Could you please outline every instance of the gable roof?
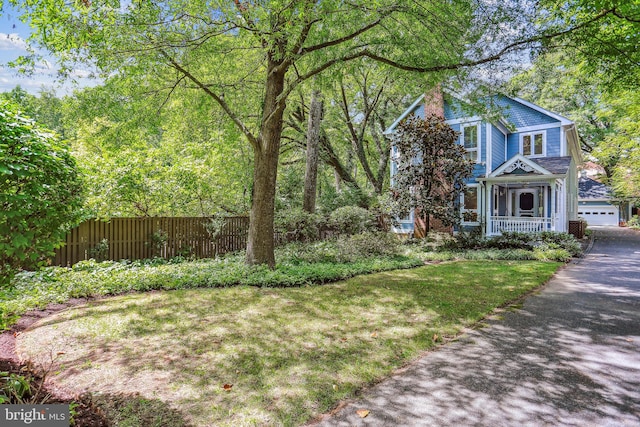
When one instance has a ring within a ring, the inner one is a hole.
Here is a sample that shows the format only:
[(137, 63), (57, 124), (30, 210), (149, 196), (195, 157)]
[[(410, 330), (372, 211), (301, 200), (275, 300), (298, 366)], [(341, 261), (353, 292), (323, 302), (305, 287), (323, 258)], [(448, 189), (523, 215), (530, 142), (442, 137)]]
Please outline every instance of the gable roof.
[[(501, 110), (503, 118), (494, 124), (507, 127), (511, 124), (518, 128), (524, 128), (535, 125), (559, 123), (561, 125), (572, 125), (574, 122), (560, 115), (517, 97), (509, 97), (505, 95), (495, 95), (492, 100)], [(424, 103), (424, 95), (421, 95), (414, 101), (412, 105), (403, 112), (384, 132), (386, 135), (392, 133), (399, 123), (411, 114), (421, 109)], [(445, 110), (449, 121), (458, 110), (445, 98)], [(464, 103), (463, 100), (447, 92), (445, 92), (449, 99), (457, 102)]]
[(506, 161), (490, 174), (490, 177), (496, 177), (506, 175), (511, 175), (514, 171), (519, 170), (527, 174), (546, 175), (551, 175), (552, 173), (534, 161), (520, 154), (517, 154), (510, 159)]
[(537, 105), (517, 97), (511, 98), (505, 97), (511, 99), (521, 104), (526, 107), (546, 116), (550, 117), (556, 121), (559, 121), (561, 125), (570, 125), (574, 123), (574, 122), (556, 113), (552, 112)]
[(612, 199), (612, 192), (610, 188), (606, 185), (587, 177), (580, 177), (578, 182), (579, 188), (579, 199), (596, 199), (600, 200), (605, 199)]

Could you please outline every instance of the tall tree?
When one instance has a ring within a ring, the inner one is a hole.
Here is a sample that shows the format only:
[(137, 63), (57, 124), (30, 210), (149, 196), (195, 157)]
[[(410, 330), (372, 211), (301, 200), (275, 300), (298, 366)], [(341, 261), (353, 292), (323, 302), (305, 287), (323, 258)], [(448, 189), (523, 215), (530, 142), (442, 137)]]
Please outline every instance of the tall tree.
[(455, 131), (446, 123), (444, 118), (434, 114), (422, 119), (412, 115), (398, 125), (394, 138), (396, 172), (393, 177), (394, 213), (397, 217), (405, 217), (408, 212), (417, 211), (425, 217), (427, 233), (430, 229), (430, 221), (432, 217), (439, 220), (446, 226), (460, 224), (460, 211), (459, 198), (466, 185), (466, 180), (472, 176), (474, 162), (466, 157), (466, 151), (458, 142), (459, 133)]
[(318, 168), (318, 151), (320, 136), (321, 124), (323, 109), (323, 104), (320, 91), (313, 90), (310, 106), (307, 135), (306, 160), (306, 164), (303, 199), (303, 210), (310, 213), (314, 213), (316, 205), (317, 178)]
[[(143, 88), (147, 79), (172, 77), (176, 86), (186, 85), (204, 93), (233, 120), (253, 149), (254, 168), (252, 202), (246, 260), (250, 264), (275, 264), (273, 225), (276, 181), (284, 114), (289, 96), (303, 82), (344, 62), (366, 58), (409, 72), (445, 72), (495, 61), (514, 51), (535, 47), (541, 42), (586, 26), (613, 12), (609, 9), (585, 14), (562, 28), (521, 25), (516, 32), (513, 27), (496, 23), (496, 18), (507, 22), (535, 16), (534, 7), (523, 8), (515, 3), (478, 2), (442, 0), (427, 2), (384, 0), (373, 2), (346, 2), (339, 0), (264, 0), (260, 1), (182, 0), (120, 2), (113, 0), (96, 0), (69, 3), (63, 0), (14, 0), (24, 7), (35, 26), (34, 38), (69, 64), (77, 60), (94, 65), (105, 73), (146, 77), (140, 80)], [(243, 91), (252, 84), (261, 87), (260, 110), (245, 116), (241, 107), (249, 101)]]

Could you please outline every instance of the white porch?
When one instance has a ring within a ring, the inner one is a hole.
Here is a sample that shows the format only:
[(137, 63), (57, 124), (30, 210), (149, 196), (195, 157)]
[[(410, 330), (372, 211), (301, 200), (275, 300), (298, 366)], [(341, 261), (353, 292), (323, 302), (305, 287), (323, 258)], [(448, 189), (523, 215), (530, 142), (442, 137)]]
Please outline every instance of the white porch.
[(484, 226), (486, 235), (498, 235), (504, 232), (537, 232), (550, 231), (567, 232), (567, 222), (565, 205), (566, 191), (564, 180), (555, 177), (549, 180), (532, 182), (493, 182), (489, 180), (485, 181), (483, 190), (485, 213), (486, 220)]
[(488, 235), (498, 235), (504, 232), (532, 232), (555, 231), (555, 221), (553, 217), (528, 218), (524, 217), (498, 216), (493, 216), (489, 218), (490, 229)]

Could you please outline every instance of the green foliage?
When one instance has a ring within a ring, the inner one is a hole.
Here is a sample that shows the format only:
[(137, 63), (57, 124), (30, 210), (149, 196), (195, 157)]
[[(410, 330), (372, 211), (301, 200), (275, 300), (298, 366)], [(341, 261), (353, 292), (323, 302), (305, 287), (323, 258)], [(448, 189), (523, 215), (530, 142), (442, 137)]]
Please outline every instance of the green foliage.
[(340, 255), (340, 259), (347, 261), (356, 260), (364, 256), (374, 256), (393, 257), (399, 255), (401, 243), (397, 236), (392, 233), (382, 232), (363, 232), (363, 233), (347, 236), (342, 236), (337, 240), (338, 252)]
[(329, 219), (329, 226), (339, 234), (350, 235), (359, 234), (371, 229), (374, 225), (374, 219), (373, 215), (369, 210), (356, 206), (346, 206), (337, 209), (330, 214)]
[(353, 185), (343, 185), (339, 192), (333, 186), (327, 185), (320, 196), (319, 201), (320, 210), (327, 215), (339, 208), (347, 206), (357, 206), (365, 208), (369, 206), (372, 200), (370, 196), (360, 188)]
[(59, 142), (55, 136), (21, 114), (17, 107), (4, 101), (0, 101), (0, 276), (0, 285), (6, 284), (13, 273), (20, 268), (34, 268), (44, 264), (46, 257), (51, 255), (54, 249), (59, 247), (68, 229), (80, 220), (81, 191), (75, 163), (66, 146)]
[(35, 376), (31, 370), (31, 365), (21, 368), (21, 374), (10, 372), (0, 372), (0, 404), (12, 404), (16, 405), (35, 404), (45, 404), (51, 396), (44, 391), (43, 386), (48, 372), (44, 372), (41, 376)]
[(150, 234), (149, 239), (149, 245), (151, 245), (154, 255), (155, 256), (160, 256), (162, 252), (166, 246), (168, 239), (168, 235), (166, 231), (160, 229)]
[(627, 222), (627, 226), (631, 228), (640, 228), (640, 218), (637, 216), (639, 215), (633, 215), (629, 221)]
[(64, 123), (66, 133), (71, 137), (73, 153), (83, 174), (86, 194), (86, 208), (94, 217), (105, 218), (116, 216), (208, 216), (226, 213), (246, 214), (248, 206), (248, 191), (251, 173), (250, 158), (238, 143), (239, 134), (222, 115), (211, 112), (202, 97), (185, 90), (175, 89), (172, 100), (158, 110), (159, 99), (135, 93), (139, 83), (112, 77), (102, 86), (85, 89), (64, 101)]
[(89, 257), (98, 261), (103, 261), (108, 258), (109, 250), (109, 244), (108, 239), (104, 238), (94, 247), (89, 250)]
[(541, 258), (528, 258), (531, 259), (545, 259), (541, 254), (549, 251), (560, 250), (564, 251), (556, 254), (549, 254), (550, 259), (563, 261), (572, 256), (579, 256), (582, 252), (581, 246), (574, 236), (568, 233), (554, 232), (528, 233), (518, 232), (505, 232), (499, 235), (486, 238), (476, 233), (459, 233), (455, 239), (445, 242), (440, 248), (445, 251), (458, 250), (481, 249), (516, 250), (537, 251)]
[(432, 216), (447, 226), (460, 224), (460, 214), (459, 197), (466, 185), (466, 180), (472, 176), (474, 162), (466, 157), (465, 148), (457, 142), (459, 133), (453, 130), (442, 117), (432, 115), (423, 120), (415, 116), (411, 116), (398, 125), (394, 138), (395, 149), (397, 153), (396, 161), (396, 172), (393, 177), (393, 192), (395, 197), (393, 210), (396, 217), (405, 217), (407, 213), (417, 209), (428, 218)]
[(6, 372), (0, 372), (0, 404), (25, 404), (28, 400), (31, 394), (31, 387), (30, 380), (22, 375)]
[(221, 234), (223, 230), (226, 223), (225, 217), (221, 216), (214, 216), (209, 219), (209, 223), (205, 224), (205, 228), (210, 236), (211, 240), (215, 242), (216, 240)]
[(283, 235), (286, 241), (309, 241), (318, 239), (319, 235), (319, 228), (324, 220), (320, 215), (307, 212), (299, 208), (283, 210), (276, 213), (275, 222), (275, 230)]

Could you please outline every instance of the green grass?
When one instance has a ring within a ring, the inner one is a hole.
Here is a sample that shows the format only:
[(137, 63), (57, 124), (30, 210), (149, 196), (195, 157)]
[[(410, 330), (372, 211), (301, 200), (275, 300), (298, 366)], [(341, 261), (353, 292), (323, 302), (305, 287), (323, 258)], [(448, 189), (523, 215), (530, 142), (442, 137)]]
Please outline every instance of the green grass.
[[(474, 324), (496, 308), (534, 289), (547, 280), (561, 264), (531, 261), (462, 261), (362, 276), (327, 285), (280, 288), (239, 286), (213, 289), (188, 289), (125, 295), (94, 302), (45, 319), (18, 338), (18, 348), (22, 356), (46, 365), (53, 363), (53, 379), (72, 390), (100, 392), (99, 402), (111, 402), (111, 397), (139, 392), (126, 406), (105, 404), (106, 411), (123, 425), (162, 425), (161, 421), (148, 419), (149, 407), (161, 419), (172, 419), (172, 425), (180, 425), (176, 417), (194, 425), (298, 425), (332, 408), (340, 400), (351, 396), (363, 387), (379, 380), (444, 339), (452, 338), (465, 327)], [(223, 389), (223, 384), (233, 384), (230, 392)]]
[(8, 328), (30, 309), (43, 308), (50, 303), (63, 303), (71, 298), (90, 297), (156, 290), (163, 290), (246, 285), (250, 286), (283, 287), (326, 283), (368, 273), (413, 267), (423, 264), (417, 257), (397, 256), (387, 257), (377, 256), (361, 257), (352, 262), (299, 262), (295, 264), (280, 262), (274, 271), (264, 267), (248, 267), (241, 256), (231, 256), (220, 259), (206, 259), (173, 264), (158, 260), (147, 262), (108, 262), (98, 263), (92, 260), (79, 263), (71, 268), (51, 267), (35, 272), (22, 272), (15, 277), (12, 288), (0, 290), (0, 330)]

